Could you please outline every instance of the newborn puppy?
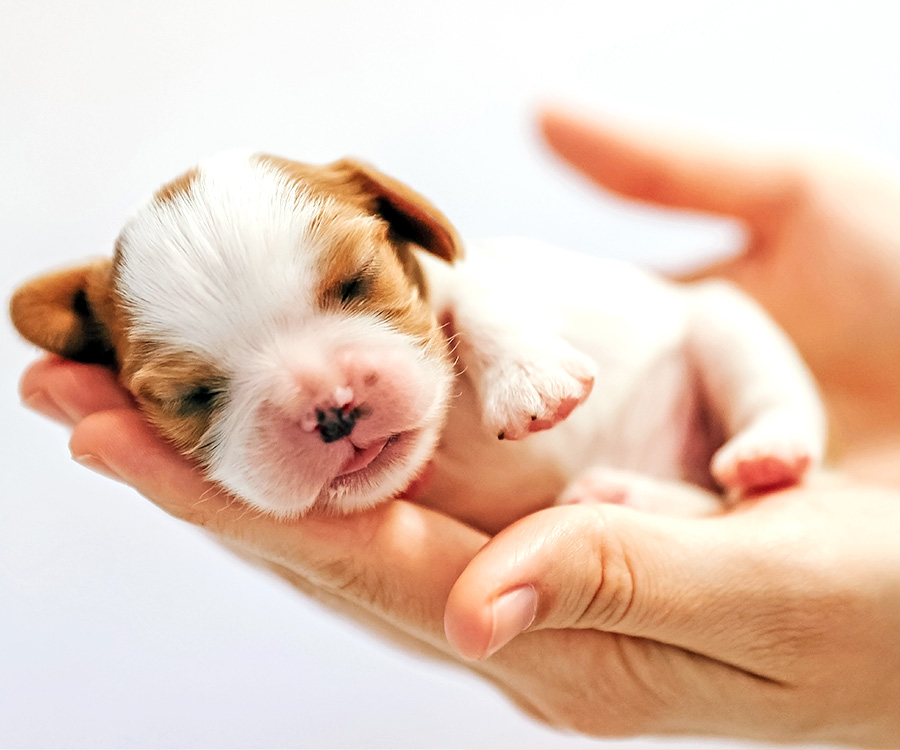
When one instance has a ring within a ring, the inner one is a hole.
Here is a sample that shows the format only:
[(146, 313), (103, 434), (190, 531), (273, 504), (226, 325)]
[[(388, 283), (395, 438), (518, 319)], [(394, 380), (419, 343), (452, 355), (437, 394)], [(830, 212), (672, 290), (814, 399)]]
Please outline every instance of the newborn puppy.
[(533, 510), (557, 502), (620, 502), (659, 512), (692, 514), (710, 511), (721, 496), (736, 497), (797, 482), (823, 456), (824, 416), (809, 374), (787, 340), (756, 306), (734, 289), (717, 283), (677, 287), (623, 263), (581, 256), (517, 239), (464, 246), (449, 221), (422, 196), (366, 165), (348, 159), (315, 167), (269, 156), (231, 153), (214, 158), (163, 187), (125, 224), (112, 258), (39, 278), (18, 289), (11, 302), (12, 321), (25, 338), (64, 357), (112, 366), (157, 428), (226, 488), (257, 510), (291, 518), (314, 508), (348, 513), (401, 493), (492, 531)]

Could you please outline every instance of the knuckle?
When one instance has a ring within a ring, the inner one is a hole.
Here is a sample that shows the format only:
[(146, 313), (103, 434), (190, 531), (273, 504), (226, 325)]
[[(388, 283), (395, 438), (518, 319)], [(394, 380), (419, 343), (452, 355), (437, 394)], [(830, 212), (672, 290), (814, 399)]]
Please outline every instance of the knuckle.
[(818, 168), (812, 158), (801, 155), (783, 158), (780, 164), (773, 172), (773, 178), (770, 188), (758, 206), (760, 216), (767, 220), (782, 220), (787, 216), (803, 212), (813, 200), (821, 181)]
[(594, 527), (588, 539), (593, 551), (599, 576), (587, 590), (584, 604), (579, 620), (614, 631), (628, 616), (632, 609), (635, 598), (635, 578), (633, 568), (626, 550), (615, 533), (611, 533), (606, 522)]
[(627, 552), (601, 507), (570, 508), (572, 513), (580, 513), (581, 517), (572, 523), (567, 523), (554, 540), (554, 546), (566, 553), (556, 558), (570, 561), (565, 579), (567, 585), (558, 587), (552, 592), (545, 592), (538, 600), (547, 600), (547, 607), (552, 614), (545, 617), (559, 622), (553, 623), (569, 627), (615, 630), (631, 612), (635, 594), (635, 578)]

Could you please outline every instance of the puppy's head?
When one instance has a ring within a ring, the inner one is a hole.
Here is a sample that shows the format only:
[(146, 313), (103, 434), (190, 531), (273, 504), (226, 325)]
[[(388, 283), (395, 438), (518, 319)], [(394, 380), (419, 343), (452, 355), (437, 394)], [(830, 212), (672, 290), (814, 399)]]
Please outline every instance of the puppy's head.
[(462, 250), (454, 229), (430, 203), (392, 179), (350, 159), (317, 168), (268, 156), (224, 155), (207, 162), (162, 188), (123, 228), (112, 259), (39, 278), (18, 290), (10, 303), (14, 325), (31, 342), (69, 358), (112, 365), (159, 429), (184, 452), (202, 461), (211, 477), (259, 509), (288, 517), (317, 505), (344, 512), (363, 507), (401, 491), (419, 471), (437, 443), (453, 371), (445, 339), (426, 300), (425, 282), (414, 255), (421, 248), (452, 262)]

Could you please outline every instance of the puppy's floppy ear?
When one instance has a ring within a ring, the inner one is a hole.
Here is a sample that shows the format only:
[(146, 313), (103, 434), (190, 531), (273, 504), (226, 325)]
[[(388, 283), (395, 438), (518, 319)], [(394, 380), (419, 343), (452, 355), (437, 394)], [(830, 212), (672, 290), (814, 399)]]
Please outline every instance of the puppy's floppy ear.
[(328, 167), (343, 175), (347, 182), (357, 187), (372, 203), (369, 208), (387, 221), (395, 233), (402, 238), (411, 241), (450, 263), (462, 257), (462, 242), (451, 222), (428, 200), (401, 182), (360, 161), (347, 158), (333, 163)]
[(13, 294), (10, 303), (10, 313), (14, 326), (24, 338), (42, 348), (70, 359), (82, 362), (115, 365), (116, 361), (112, 332), (115, 310), (112, 300), (112, 260), (102, 260), (80, 267), (48, 274), (26, 283)]

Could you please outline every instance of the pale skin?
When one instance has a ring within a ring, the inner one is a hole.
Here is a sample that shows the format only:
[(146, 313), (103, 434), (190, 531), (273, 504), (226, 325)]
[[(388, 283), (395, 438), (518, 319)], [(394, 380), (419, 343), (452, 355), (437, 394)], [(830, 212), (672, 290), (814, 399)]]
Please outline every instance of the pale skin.
[(702, 273), (729, 277), (758, 299), (796, 341), (822, 386), (834, 426), (836, 471), (800, 487), (761, 497), (711, 519), (673, 519), (606, 505), (550, 508), (520, 520), (492, 538), (439, 512), (398, 501), (346, 518), (311, 517), (287, 523), (256, 516), (203, 480), (197, 469), (156, 436), (109, 371), (46, 357), (27, 370), (20, 389), (26, 404), (72, 428), (71, 451), (80, 462), (129, 484), (173, 516), (209, 529), (240, 554), (282, 575), (296, 587), (413, 648), (467, 664), (541, 721), (595, 735), (718, 734), (767, 740), (896, 746), (900, 739), (900, 375), (900, 183), (859, 167), (825, 158), (758, 153), (664, 133), (639, 133), (552, 110), (541, 119), (545, 139), (560, 156), (604, 188), (639, 201), (733, 217), (746, 224), (749, 242), (744, 253)]

